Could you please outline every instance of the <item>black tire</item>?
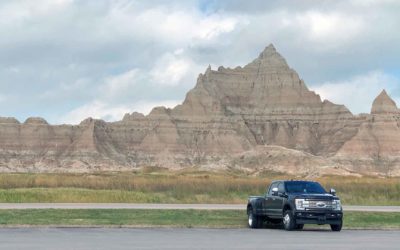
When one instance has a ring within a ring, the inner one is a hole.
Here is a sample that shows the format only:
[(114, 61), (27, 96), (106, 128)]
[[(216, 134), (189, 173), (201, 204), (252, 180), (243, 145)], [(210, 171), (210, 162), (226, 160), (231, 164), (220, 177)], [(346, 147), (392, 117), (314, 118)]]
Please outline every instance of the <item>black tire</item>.
[(297, 228), (297, 224), (296, 224), (292, 213), (291, 210), (286, 210), (283, 215), (283, 221), (284, 229), (288, 231), (289, 231), (293, 230)]
[(333, 231), (340, 232), (342, 228), (342, 222), (339, 224), (332, 224), (330, 225), (331, 227), (332, 232)]
[(301, 230), (304, 228), (304, 224), (297, 224), (296, 227), (296, 229)]
[(253, 212), (251, 208), (248, 213), (248, 226), (251, 228), (255, 229), (257, 228), (261, 228), (262, 226), (263, 220), (262, 222), (262, 217), (253, 214)]

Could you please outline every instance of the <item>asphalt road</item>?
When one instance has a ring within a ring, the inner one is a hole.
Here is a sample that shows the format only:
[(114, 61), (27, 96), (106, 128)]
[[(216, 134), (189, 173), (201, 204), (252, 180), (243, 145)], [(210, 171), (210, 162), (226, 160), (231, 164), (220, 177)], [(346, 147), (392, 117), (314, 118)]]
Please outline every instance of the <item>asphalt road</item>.
[(43, 250), (52, 249), (64, 250), (71, 249), (77, 250), (90, 249), (111, 249), (115, 250), (124, 249), (145, 249), (149, 250), (170, 249), (287, 249), (358, 249), (399, 249), (400, 241), (400, 231), (374, 231), (370, 230), (362, 231), (345, 230), (341, 232), (332, 232), (328, 230), (309, 230), (288, 232), (275, 229), (262, 229), (258, 230), (242, 229), (111, 229), (69, 228), (59, 229), (37, 228), (2, 229), (0, 231), (0, 249), (14, 250), (37, 249)]
[[(0, 209), (69, 209), (175, 209), (187, 209), (210, 210), (245, 210), (246, 208), (245, 204), (155, 204), (117, 203), (0, 203)], [(400, 206), (343, 206), (344, 211), (362, 211), (385, 212), (400, 212)]]

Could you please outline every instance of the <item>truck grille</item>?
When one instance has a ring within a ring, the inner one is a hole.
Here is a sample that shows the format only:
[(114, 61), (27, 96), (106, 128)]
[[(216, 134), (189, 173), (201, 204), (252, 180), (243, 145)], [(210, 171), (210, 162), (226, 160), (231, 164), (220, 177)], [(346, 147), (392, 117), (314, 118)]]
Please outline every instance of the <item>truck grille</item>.
[(331, 209), (333, 208), (332, 203), (332, 201), (326, 200), (309, 200), (309, 208), (314, 209)]

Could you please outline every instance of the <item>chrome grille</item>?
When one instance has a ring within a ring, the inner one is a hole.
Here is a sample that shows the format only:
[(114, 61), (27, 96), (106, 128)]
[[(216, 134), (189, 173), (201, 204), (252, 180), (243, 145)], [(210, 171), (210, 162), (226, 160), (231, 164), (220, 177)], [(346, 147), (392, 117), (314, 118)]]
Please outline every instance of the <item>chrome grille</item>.
[(332, 201), (326, 200), (309, 200), (309, 208), (326, 209), (332, 209), (333, 207), (332, 205)]

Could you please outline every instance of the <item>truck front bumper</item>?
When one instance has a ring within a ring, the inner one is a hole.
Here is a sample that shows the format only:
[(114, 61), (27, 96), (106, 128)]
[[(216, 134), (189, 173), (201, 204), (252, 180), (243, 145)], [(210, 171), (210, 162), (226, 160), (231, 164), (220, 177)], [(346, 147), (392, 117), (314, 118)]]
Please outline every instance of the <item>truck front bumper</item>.
[(297, 224), (321, 224), (319, 225), (326, 224), (337, 225), (342, 223), (343, 218), (343, 214), (342, 211), (315, 211), (310, 210), (306, 211), (296, 211), (294, 214), (295, 219)]

